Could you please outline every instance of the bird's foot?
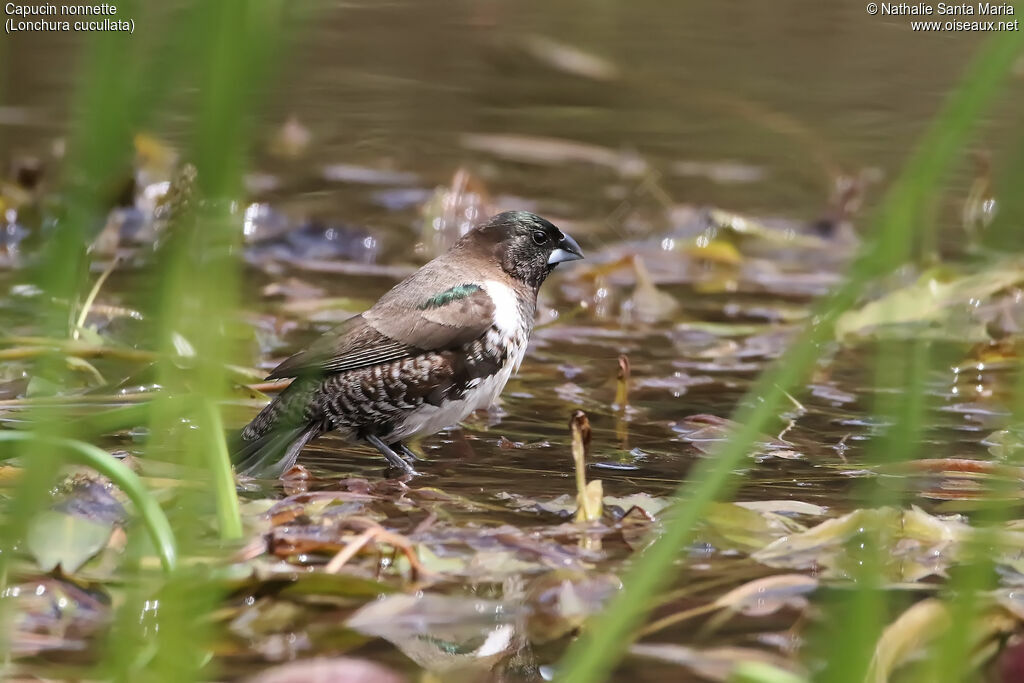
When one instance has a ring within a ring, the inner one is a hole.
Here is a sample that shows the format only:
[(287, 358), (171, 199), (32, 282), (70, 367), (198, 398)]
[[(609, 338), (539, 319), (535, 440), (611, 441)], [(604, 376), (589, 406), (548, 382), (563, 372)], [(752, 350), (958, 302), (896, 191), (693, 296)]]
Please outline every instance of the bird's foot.
[(423, 458), (419, 457), (416, 453), (401, 442), (392, 443), (392, 448), (404, 458), (408, 462), (424, 462)]
[(366, 437), (367, 442), (376, 448), (384, 457), (388, 462), (390, 468), (401, 472), (408, 475), (414, 475), (418, 474), (412, 466), (399, 455), (389, 446), (377, 437), (371, 435)]

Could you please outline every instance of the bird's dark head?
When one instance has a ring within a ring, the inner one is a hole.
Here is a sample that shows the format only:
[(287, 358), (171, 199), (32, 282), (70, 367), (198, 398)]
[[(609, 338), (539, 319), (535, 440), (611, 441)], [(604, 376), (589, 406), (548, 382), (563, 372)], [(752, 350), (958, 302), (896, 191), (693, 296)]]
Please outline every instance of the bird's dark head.
[(532, 213), (523, 211), (510, 211), (498, 214), (466, 235), (460, 242), (470, 248), (483, 250), (497, 260), (504, 271), (511, 276), (533, 287), (538, 287), (558, 263), (584, 258), (578, 244), (549, 221)]

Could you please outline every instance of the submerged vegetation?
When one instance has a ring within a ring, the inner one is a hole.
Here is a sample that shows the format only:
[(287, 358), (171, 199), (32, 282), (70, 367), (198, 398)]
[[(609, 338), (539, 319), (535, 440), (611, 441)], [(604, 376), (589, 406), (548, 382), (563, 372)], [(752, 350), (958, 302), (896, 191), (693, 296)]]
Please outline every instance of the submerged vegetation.
[[(412, 151), (383, 153), (367, 120), (366, 149), (317, 158), (318, 135), (296, 113), (283, 116), (269, 135), (261, 125), (278, 62), (316, 22), (283, 2), (190, 2), (160, 10), (123, 3), (152, 41), (103, 33), (88, 37), (64, 143), (10, 154), (10, 172), (0, 185), (0, 462), (3, 675), (7, 679), (485, 681), (703, 680), (749, 682), (1019, 680), (1024, 668), (1023, 372), (1024, 257), (1020, 256), (1024, 151), (970, 155), (976, 133), (1003, 98), (1023, 51), (1018, 33), (1000, 33), (983, 42), (895, 177), (839, 172), (809, 125), (733, 94), (694, 91), (692, 98), (800, 151), (828, 184), (815, 219), (780, 218), (675, 196), (673, 178), (724, 186), (773, 186), (763, 162), (677, 160), (552, 134), (562, 116), (589, 112), (569, 103), (536, 133), (461, 129), (448, 138), (461, 163), (427, 171)], [(411, 447), (422, 457), (416, 477), (386, 478), (376, 453), (324, 437), (277, 482), (234, 475), (225, 436), (247, 422), (285, 382), (264, 379), (276, 362), (322, 330), (354, 314), (481, 219), (507, 207), (537, 210), (578, 236), (589, 258), (549, 281), (526, 361), (497, 406)], [(530, 34), (496, 48), (495, 63), (535, 70), (576, 94), (588, 87), (659, 91), (674, 115), (681, 101), (651, 75), (553, 38)], [(337, 77), (381, 87), (382, 75), (344, 72)], [(974, 169), (966, 184), (948, 180), (965, 159)], [(185, 132), (164, 120), (164, 109), (186, 113)]]

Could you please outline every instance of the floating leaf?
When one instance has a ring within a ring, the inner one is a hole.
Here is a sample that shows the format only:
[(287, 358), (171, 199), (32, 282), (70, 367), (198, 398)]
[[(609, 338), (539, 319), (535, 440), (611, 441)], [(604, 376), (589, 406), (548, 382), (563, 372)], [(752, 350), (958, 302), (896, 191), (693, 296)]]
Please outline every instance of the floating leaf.
[(294, 627), (302, 621), (304, 611), (302, 606), (295, 603), (264, 598), (247, 605), (231, 622), (228, 627), (231, 633), (243, 638), (254, 639), (286, 631)]
[(770, 512), (780, 514), (795, 514), (811, 516), (822, 516), (826, 514), (828, 509), (822, 506), (795, 500), (769, 500), (767, 501), (757, 501), (737, 502), (736, 505), (751, 510), (759, 512)]
[(698, 676), (711, 681), (729, 681), (740, 662), (758, 662), (785, 670), (793, 667), (784, 659), (767, 651), (740, 647), (722, 647), (702, 649), (667, 643), (650, 644), (645, 643), (631, 645), (629, 652), (633, 655), (662, 661), (686, 667)]
[(73, 573), (105, 547), (113, 531), (113, 523), (109, 521), (92, 521), (76, 515), (52, 510), (45, 510), (30, 521), (25, 543), (42, 571), (50, 572), (59, 566), (66, 573)]
[(948, 610), (941, 601), (929, 598), (916, 603), (900, 615), (895, 621), (885, 628), (877, 642), (866, 679), (867, 683), (887, 683), (893, 671), (906, 662), (921, 649), (949, 627), (951, 622)]
[(496, 660), (511, 649), (517, 648), (517, 632), (511, 621), (516, 611), (501, 602), (429, 593), (417, 595), (392, 595), (366, 605), (349, 618), (346, 625), (358, 632), (383, 638), (391, 642), (416, 663), (428, 670), (442, 672), (465, 668), (489, 670)]
[(838, 339), (845, 340), (855, 336), (870, 336), (892, 338), (918, 337), (923, 335), (961, 342), (988, 340), (982, 321), (971, 319), (971, 308), (989, 299), (998, 292), (1024, 281), (1024, 260), (1008, 260), (1001, 263), (990, 265), (980, 272), (966, 275), (954, 274), (947, 270), (934, 269), (924, 273), (913, 283), (866, 304), (859, 309), (844, 313), (836, 322), (835, 332)]
[(297, 574), (294, 580), (279, 593), (283, 596), (300, 597), (304, 599), (328, 598), (335, 601), (340, 600), (347, 601), (358, 598), (375, 598), (393, 592), (395, 589), (387, 584), (371, 579), (349, 574), (339, 573), (331, 574), (323, 572)]
[(782, 574), (753, 580), (734, 589), (716, 599), (714, 603), (717, 607), (724, 608), (750, 616), (762, 616), (771, 614), (786, 606), (791, 606), (801, 610), (806, 604), (806, 600), (803, 596), (817, 589), (819, 584), (816, 579), (800, 574)]
[(823, 248), (830, 246), (828, 242), (816, 236), (798, 233), (791, 229), (782, 229), (771, 227), (762, 222), (734, 213), (715, 208), (708, 211), (708, 219), (711, 224), (710, 235), (705, 236), (705, 242), (719, 230), (728, 230), (740, 236), (757, 238), (771, 243), (784, 244), (795, 247), (816, 248)]
[(761, 549), (772, 545), (787, 534), (805, 529), (802, 525), (788, 518), (770, 513), (759, 513), (734, 504), (724, 503), (715, 503), (709, 507), (704, 519), (705, 535), (709, 536), (712, 543), (727, 548), (732, 548), (749, 551)]
[[(859, 561), (852, 555), (859, 544), (853, 541), (862, 534), (874, 534), (882, 547), (887, 548), (885, 572), (890, 579), (898, 581), (916, 581), (928, 576), (944, 574), (947, 568), (957, 557), (961, 544), (972, 537), (974, 532), (960, 517), (934, 517), (915, 506), (905, 510), (886, 508), (857, 510), (838, 518), (826, 521), (803, 532), (783, 537), (751, 554), (754, 559), (770, 566), (804, 569), (816, 568), (828, 575), (845, 575), (847, 565)], [(1005, 528), (998, 535), (999, 544), (1008, 551), (997, 561), (1011, 567), (1024, 544), (1024, 533)]]

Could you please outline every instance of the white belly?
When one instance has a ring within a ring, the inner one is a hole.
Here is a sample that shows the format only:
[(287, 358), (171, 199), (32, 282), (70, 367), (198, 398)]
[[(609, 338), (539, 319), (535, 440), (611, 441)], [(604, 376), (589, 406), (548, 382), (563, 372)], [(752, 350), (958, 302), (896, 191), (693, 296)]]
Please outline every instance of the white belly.
[(511, 373), (511, 366), (497, 373), (466, 392), (462, 399), (447, 402), (441, 406), (425, 404), (410, 412), (404, 419), (399, 427), (387, 439), (397, 441), (419, 434), (429, 435), (460, 422), (476, 409), (485, 408), (492, 404), (503, 389)]

